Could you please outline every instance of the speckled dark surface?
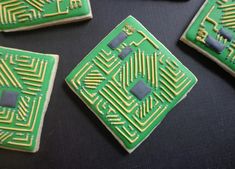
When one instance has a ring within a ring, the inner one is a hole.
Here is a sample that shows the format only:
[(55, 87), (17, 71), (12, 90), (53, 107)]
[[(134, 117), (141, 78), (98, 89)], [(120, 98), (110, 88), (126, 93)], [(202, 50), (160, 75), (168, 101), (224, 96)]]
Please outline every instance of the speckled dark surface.
[[(235, 79), (214, 63), (191, 48), (178, 41), (181, 35), (202, 4), (204, 0), (177, 1), (157, 0), (91, 0), (94, 17), (91, 21), (41, 29), (28, 32), (0, 33), (0, 46), (13, 47), (38, 52), (60, 54), (60, 61), (54, 89), (46, 116), (42, 134), (40, 151), (35, 154), (31, 154), (4, 150), (0, 149), (0, 169), (235, 169)], [(184, 64), (196, 75), (199, 81), (195, 88), (189, 93), (188, 97), (172, 110), (163, 122), (140, 147), (130, 155), (125, 151), (94, 115), (65, 84), (64, 79), (68, 74), (85, 55), (101, 41), (104, 36), (108, 33), (119, 23), (130, 14), (140, 21)]]

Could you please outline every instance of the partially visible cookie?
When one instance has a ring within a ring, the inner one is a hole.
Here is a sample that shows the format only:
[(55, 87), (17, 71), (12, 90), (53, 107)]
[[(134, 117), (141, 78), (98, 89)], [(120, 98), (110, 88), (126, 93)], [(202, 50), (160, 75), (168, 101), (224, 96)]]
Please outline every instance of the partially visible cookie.
[(94, 113), (127, 151), (130, 153), (140, 145), (162, 121), (170, 110), (176, 106), (188, 93), (197, 82), (196, 77), (160, 42), (138, 21), (130, 15), (122, 22), (87, 55), (68, 76), (66, 80), (71, 89), (75, 92)]
[(0, 147), (2, 148), (30, 152), (36, 152), (39, 148), (40, 139), (44, 116), (49, 102), (59, 59), (57, 55), (40, 54), (26, 51), (2, 47), (0, 47)]
[(181, 40), (190, 46), (202, 53), (221, 66), (233, 76), (235, 77), (235, 17), (235, 2), (232, 0), (206, 0), (206, 1), (192, 21), (187, 29), (181, 38)]
[(79, 21), (93, 18), (92, 17), (92, 14), (89, 0), (0, 0), (0, 31), (9, 32), (14, 31), (29, 30), (49, 26)]

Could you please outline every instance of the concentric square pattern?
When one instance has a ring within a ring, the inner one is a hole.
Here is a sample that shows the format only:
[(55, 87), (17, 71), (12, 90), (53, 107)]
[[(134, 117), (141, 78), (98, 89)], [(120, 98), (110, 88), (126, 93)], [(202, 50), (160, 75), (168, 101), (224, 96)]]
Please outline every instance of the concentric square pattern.
[(58, 63), (58, 56), (54, 55), (48, 55), (7, 48), (0, 47), (0, 148), (31, 152), (36, 152), (39, 148), (40, 138), (44, 115), (47, 108)]
[(6, 31), (4, 32), (14, 31), (27, 30), (32, 29), (64, 23), (77, 21), (92, 18), (92, 15), (89, 0), (0, 0), (0, 31)]
[(153, 130), (163, 119), (168, 112), (184, 97), (195, 84), (197, 80), (193, 74), (185, 67), (157, 40), (134, 18), (130, 16), (126, 19), (118, 26), (93, 50), (85, 58), (71, 73), (66, 80), (71, 88), (86, 104), (90, 108), (128, 152), (132, 152)]

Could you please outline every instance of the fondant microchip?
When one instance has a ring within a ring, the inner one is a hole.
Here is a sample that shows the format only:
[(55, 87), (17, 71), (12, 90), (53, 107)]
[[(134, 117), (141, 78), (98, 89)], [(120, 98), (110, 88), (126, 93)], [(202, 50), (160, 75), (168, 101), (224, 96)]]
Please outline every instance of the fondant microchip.
[(18, 92), (5, 91), (5, 89), (2, 93), (0, 100), (0, 106), (5, 107), (15, 108), (17, 103), (18, 93)]
[(119, 53), (119, 57), (122, 59), (125, 59), (132, 51), (133, 50), (129, 47), (125, 47), (127, 48), (124, 48), (120, 54)]
[(215, 52), (220, 53), (225, 49), (225, 45), (224, 45), (212, 37), (210, 36), (208, 36), (205, 41), (207, 46), (214, 50)]
[(130, 90), (132, 94), (133, 94), (140, 100), (141, 100), (147, 95), (151, 92), (151, 88), (146, 85), (141, 79), (136, 85), (135, 83), (135, 86)]
[(222, 27), (219, 31), (219, 34), (229, 41), (232, 41), (234, 37), (233, 38), (233, 34), (229, 31), (223, 28)]
[(120, 32), (122, 33), (119, 33), (117, 37), (116, 37), (110, 42), (108, 46), (112, 49), (116, 49), (127, 37), (127, 34), (124, 32)]

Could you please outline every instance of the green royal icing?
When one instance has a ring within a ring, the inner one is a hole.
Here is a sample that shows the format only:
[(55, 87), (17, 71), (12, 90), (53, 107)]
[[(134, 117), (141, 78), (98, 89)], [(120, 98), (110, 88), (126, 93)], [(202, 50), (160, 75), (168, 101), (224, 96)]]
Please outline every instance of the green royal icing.
[[(223, 66), (227, 70), (231, 73), (235, 75), (235, 32), (234, 34), (235, 26), (235, 2), (231, 0), (226, 1), (216, 0), (211, 0), (205, 2), (205, 3), (192, 22), (182, 37), (182, 40), (194, 48), (198, 49), (205, 54), (210, 56), (210, 58)], [(224, 50), (220, 53), (217, 52), (206, 43), (206, 37), (210, 36), (215, 39), (219, 43), (224, 45)], [(230, 41), (225, 37), (222, 36), (220, 32), (221, 29), (223, 29), (231, 35), (233, 36), (233, 39)]]
[[(86, 56), (68, 76), (66, 80), (70, 87), (96, 115), (128, 152), (132, 152), (137, 146), (147, 138), (150, 134), (161, 122), (167, 114), (176, 104), (182, 100), (197, 82), (196, 77), (175, 57), (142, 25), (134, 18), (130, 16), (120, 24)], [(138, 89), (141, 93), (139, 98), (134, 94)]]
[(82, 20), (87, 19), (92, 17), (89, 0), (0, 0), (0, 31), (8, 31), (21, 30), (41, 27), (66, 22), (70, 22), (76, 20)]
[[(54, 77), (56, 72), (58, 59), (56, 55), (49, 55), (36, 53), (14, 49), (0, 47), (0, 147), (2, 148), (30, 152), (35, 152), (38, 150), (39, 146), (41, 131), (43, 120), (49, 99), (54, 80)], [(3, 93), (7, 92), (8, 94), (9, 92), (17, 94), (16, 102), (11, 106), (2, 103), (9, 102), (10, 97)]]

